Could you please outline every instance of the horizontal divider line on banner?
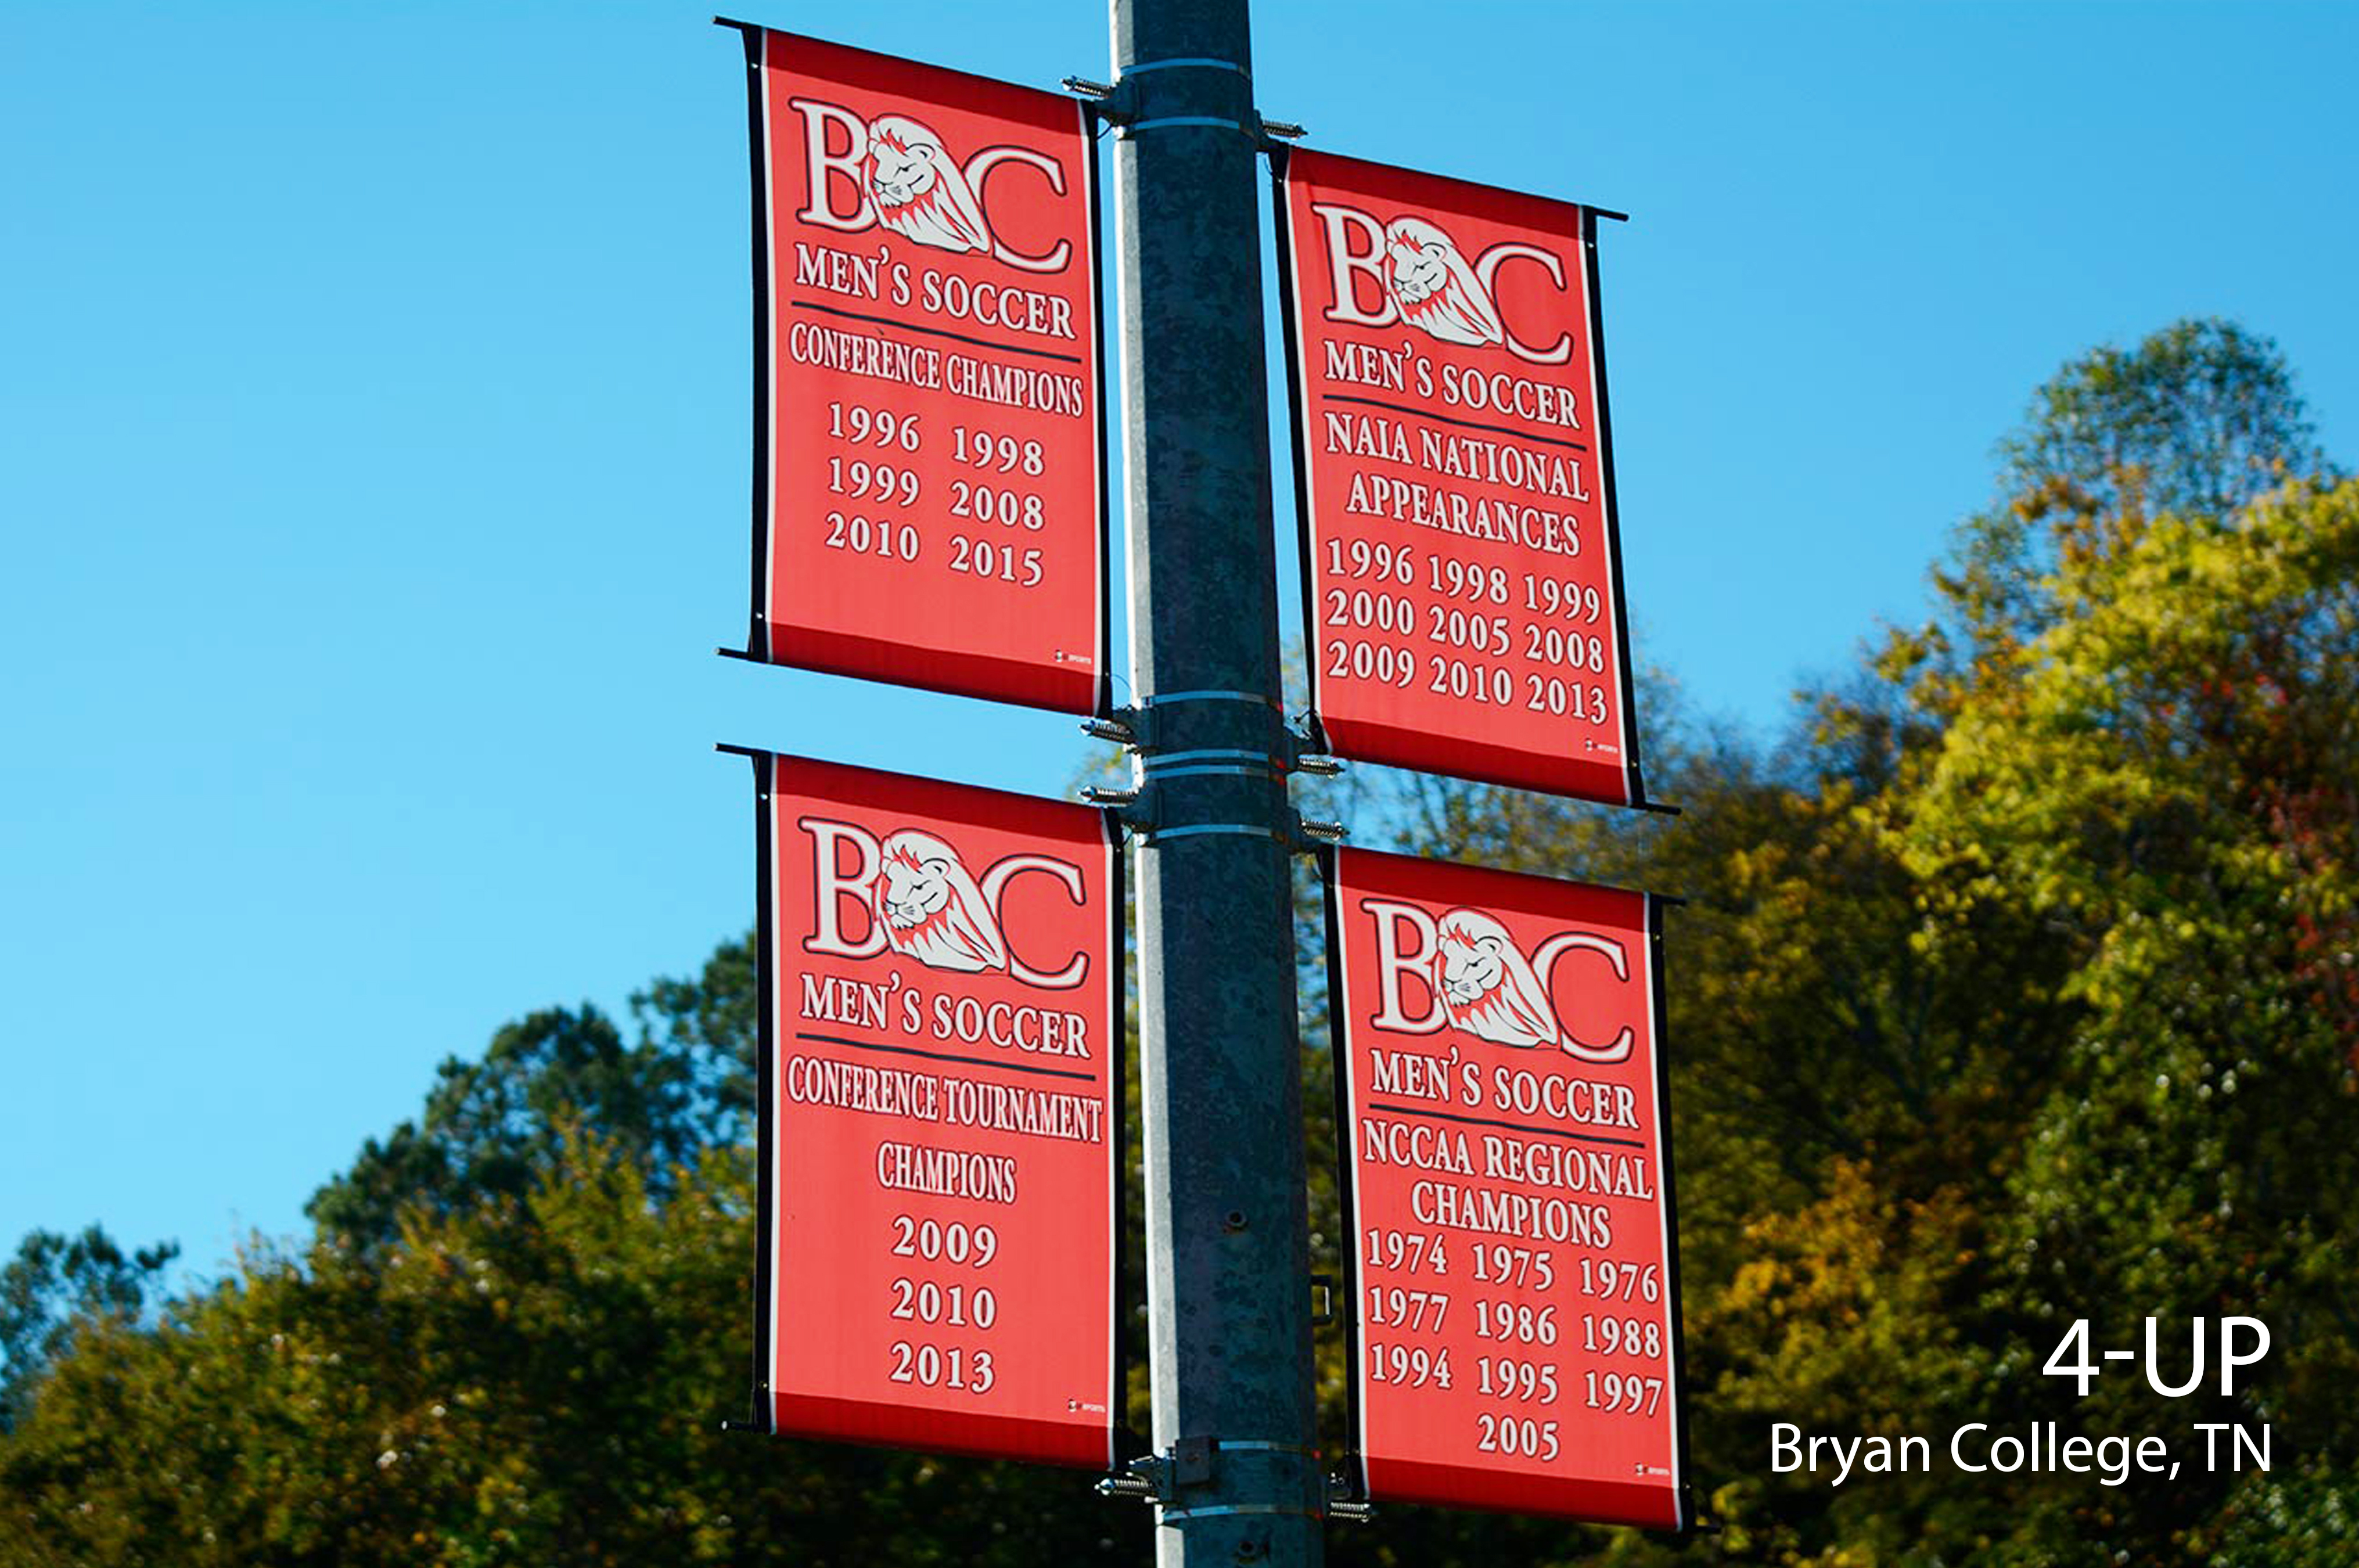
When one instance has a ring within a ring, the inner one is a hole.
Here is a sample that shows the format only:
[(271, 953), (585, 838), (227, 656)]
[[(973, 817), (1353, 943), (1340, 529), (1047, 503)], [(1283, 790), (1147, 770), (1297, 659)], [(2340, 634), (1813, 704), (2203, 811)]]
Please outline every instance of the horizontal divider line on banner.
[(1574, 1132), (1559, 1127), (1550, 1127), (1432, 1110), (1420, 1105), (1379, 1103), (1371, 1099), (1367, 1108), (1392, 1114), (1427, 1117), (1463, 1125), (1487, 1127), (1581, 1142), (1639, 1149), (1647, 1147), (1644, 1141)]
[(1327, 402), (1374, 408), (1424, 420), (1565, 448), (1585, 453), (1591, 450), (1587, 444), (1491, 424), (1437, 414), (1428, 409), (1353, 395), (1323, 392), (1320, 396)]
[(803, 299), (786, 301), (790, 308), (889, 328), (894, 330), (949, 340), (988, 350), (1049, 359), (1078, 365), (1088, 363), (1082, 356), (1029, 348), (936, 328), (922, 326), (897, 318), (871, 314), (822, 305)]
[(798, 1031), (793, 1038), (842, 1045), (860, 1050), (916, 1057), (940, 1062), (983, 1067), (995, 1070), (1093, 1083), (1097, 1081), (1095, 1074), (1065, 1070), (1029, 1066), (986, 1058), (928, 1051), (912, 1047), (897, 1046), (810, 1031)]

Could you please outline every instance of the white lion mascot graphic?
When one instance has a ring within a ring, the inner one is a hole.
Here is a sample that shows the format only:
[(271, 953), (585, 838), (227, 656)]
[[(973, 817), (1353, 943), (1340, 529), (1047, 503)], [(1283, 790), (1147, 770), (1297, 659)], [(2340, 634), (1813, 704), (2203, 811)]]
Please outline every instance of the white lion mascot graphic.
[(1436, 984), (1452, 1025), (1487, 1041), (1516, 1048), (1561, 1048), (1564, 1037), (1549, 996), (1533, 967), (1501, 923), (1487, 914), (1463, 908), (1451, 911), (1440, 921), (1434, 967)]
[(992, 252), (994, 242), (978, 201), (959, 167), (932, 129), (904, 115), (882, 115), (871, 124), (864, 169), (869, 192), (882, 224), (917, 244), (954, 252)]
[(1404, 215), (1385, 228), (1386, 279), (1408, 323), (1443, 342), (1469, 345), (1498, 344), (1504, 341), (1504, 330), (1495, 304), (1455, 243), (1442, 229), (1427, 220)]
[(976, 881), (954, 850), (938, 836), (907, 828), (886, 837), (880, 848), (881, 870), (871, 886), (871, 900), (892, 949), (932, 968), (971, 973), (1006, 968), (1007, 953), (1002, 934)]

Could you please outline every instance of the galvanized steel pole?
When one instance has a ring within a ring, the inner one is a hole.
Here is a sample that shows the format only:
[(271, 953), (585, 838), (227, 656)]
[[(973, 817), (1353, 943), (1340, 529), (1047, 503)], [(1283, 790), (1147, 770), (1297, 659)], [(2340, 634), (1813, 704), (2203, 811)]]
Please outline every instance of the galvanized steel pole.
[(1261, 125), (1253, 103), (1246, 0), (1113, 0), (1116, 196), (1133, 659), (1143, 780), (1137, 878), (1148, 1282), (1160, 1563), (1320, 1563), (1326, 1498), (1316, 1443), (1289, 868), (1293, 822), (1284, 783), (1292, 751), (1280, 702), (1258, 208)]

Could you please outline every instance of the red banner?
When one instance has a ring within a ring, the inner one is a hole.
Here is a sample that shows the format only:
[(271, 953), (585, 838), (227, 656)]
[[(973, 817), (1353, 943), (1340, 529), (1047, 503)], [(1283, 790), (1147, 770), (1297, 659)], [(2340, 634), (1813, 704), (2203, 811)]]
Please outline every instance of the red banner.
[(1068, 98), (774, 31), (747, 27), (756, 212), (757, 458), (752, 658), (1075, 713), (1105, 707), (1105, 517), (1093, 150), (1090, 110)]
[(1082, 807), (870, 770), (756, 753), (762, 874), (763, 1199), (757, 1400), (777, 1432), (1081, 1465), (1111, 1464), (1116, 1393), (1114, 1338), (1122, 904), (1115, 843), (1101, 813)]
[(1331, 958), (1341, 1113), (1346, 1124), (1358, 1442), (1368, 1497), (1532, 1512), (1667, 1530), (1685, 1528), (1674, 1234), (1659, 1029), (1658, 908), (1648, 895), (1344, 848), (1329, 860)]
[(1629, 679), (1595, 272), (1595, 210), (1323, 154), (1286, 154), (1277, 207), (1288, 274), (1286, 299), (1313, 707), (1326, 741), (1339, 755), (1617, 803), (1643, 804)]

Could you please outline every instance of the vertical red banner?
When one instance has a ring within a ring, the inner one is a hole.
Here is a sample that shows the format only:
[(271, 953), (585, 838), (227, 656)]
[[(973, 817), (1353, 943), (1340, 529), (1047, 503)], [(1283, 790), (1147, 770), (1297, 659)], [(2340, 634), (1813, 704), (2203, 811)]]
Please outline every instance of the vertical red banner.
[(1114, 1332), (1122, 1029), (1119, 861), (1102, 814), (1072, 805), (832, 764), (756, 754), (762, 877), (763, 1198), (756, 1398), (777, 1432), (1080, 1465), (1111, 1464), (1117, 1394)]
[(1333, 751), (1343, 756), (1622, 804), (1645, 804), (1630, 686), (1597, 289), (1594, 209), (1299, 149), (1284, 156), (1277, 195), (1303, 553), (1302, 569), (1315, 716)]
[(756, 659), (1013, 702), (1084, 713), (1106, 705), (1106, 519), (1092, 112), (1069, 98), (795, 36), (747, 27), (755, 197), (757, 365), (755, 583), (749, 654)]
[(1667, 1530), (1685, 1529), (1675, 1236), (1659, 1021), (1658, 906), (1646, 894), (1343, 848), (1327, 861), (1333, 1015), (1352, 1248), (1355, 1425), (1369, 1498), (1496, 1508)]

